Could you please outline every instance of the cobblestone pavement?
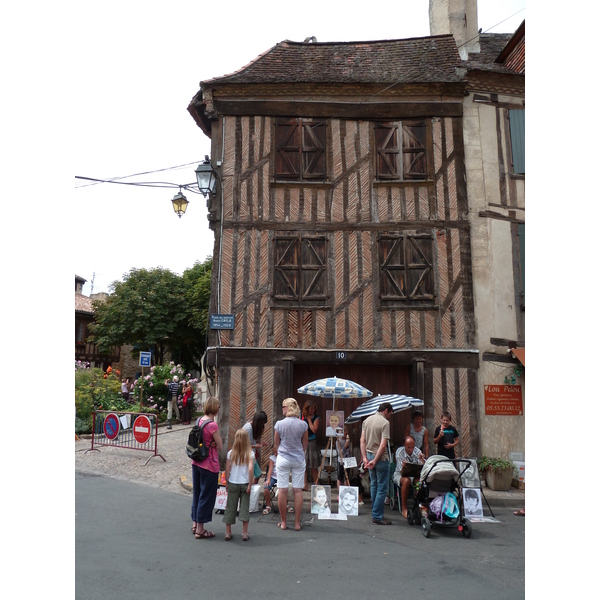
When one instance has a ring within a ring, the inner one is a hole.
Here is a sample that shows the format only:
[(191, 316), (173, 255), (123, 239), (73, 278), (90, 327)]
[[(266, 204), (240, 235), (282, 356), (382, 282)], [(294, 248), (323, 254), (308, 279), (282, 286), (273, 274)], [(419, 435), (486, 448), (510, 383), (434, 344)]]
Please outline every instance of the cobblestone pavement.
[[(84, 473), (102, 475), (168, 490), (180, 494), (191, 495), (187, 484), (191, 485), (191, 471), (190, 460), (184, 451), (191, 425), (174, 424), (171, 430), (159, 426), (158, 433), (157, 453), (164, 457), (165, 461), (149, 452), (116, 447), (98, 446), (98, 451), (85, 452), (91, 448), (91, 436), (75, 441), (75, 471)], [(148, 457), (152, 457), (146, 465)]]

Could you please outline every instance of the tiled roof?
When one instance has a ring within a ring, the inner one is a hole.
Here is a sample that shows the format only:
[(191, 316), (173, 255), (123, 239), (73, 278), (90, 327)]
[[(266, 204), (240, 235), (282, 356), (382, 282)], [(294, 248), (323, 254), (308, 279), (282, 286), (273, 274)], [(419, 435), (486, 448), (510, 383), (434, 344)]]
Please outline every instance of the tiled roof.
[(89, 297), (83, 295), (75, 292), (75, 312), (83, 312), (93, 314), (92, 301)]
[(515, 74), (514, 71), (495, 62), (495, 61), (513, 35), (509, 33), (495, 34), (485, 34), (483, 33), (479, 35), (480, 53), (469, 53), (468, 61), (466, 63), (468, 69), (475, 69), (499, 73)]
[(302, 83), (424, 83), (460, 82), (461, 78), (455, 69), (461, 66), (461, 60), (452, 35), (378, 41), (307, 43), (284, 40), (235, 73), (201, 82), (204, 88), (217, 84)]

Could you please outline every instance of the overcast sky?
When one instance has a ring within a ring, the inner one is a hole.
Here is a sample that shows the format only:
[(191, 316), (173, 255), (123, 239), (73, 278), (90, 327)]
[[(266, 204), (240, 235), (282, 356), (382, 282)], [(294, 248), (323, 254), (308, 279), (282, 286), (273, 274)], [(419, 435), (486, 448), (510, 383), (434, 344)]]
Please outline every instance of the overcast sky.
[[(187, 111), (187, 105), (198, 90), (200, 81), (236, 71), (282, 40), (302, 41), (312, 35), (320, 42), (392, 39), (429, 35), (428, 0), (374, 0), (368, 3), (369, 13), (363, 0), (329, 1), (303, 0), (301, 11), (290, 13), (289, 4), (271, 0), (225, 3), (232, 9), (225, 13), (214, 10), (205, 2), (175, 0), (169, 3), (103, 2), (92, 11), (86, 3), (76, 34), (75, 70), (76, 96), (73, 104), (74, 176), (107, 179), (186, 165), (179, 169), (147, 174), (126, 181), (150, 181), (182, 184), (195, 182), (194, 168), (210, 151), (210, 140), (203, 134)], [(132, 268), (163, 267), (179, 273), (212, 255), (213, 234), (208, 228), (206, 202), (201, 195), (185, 193), (190, 203), (185, 216), (177, 218), (170, 201), (178, 190), (145, 188), (113, 184), (93, 184), (75, 179), (74, 218), (78, 233), (73, 250), (73, 271), (87, 280), (83, 293), (89, 295), (94, 276), (94, 292), (109, 291), (110, 284)], [(478, 0), (478, 26), (493, 33), (513, 32), (525, 17), (525, 0)]]

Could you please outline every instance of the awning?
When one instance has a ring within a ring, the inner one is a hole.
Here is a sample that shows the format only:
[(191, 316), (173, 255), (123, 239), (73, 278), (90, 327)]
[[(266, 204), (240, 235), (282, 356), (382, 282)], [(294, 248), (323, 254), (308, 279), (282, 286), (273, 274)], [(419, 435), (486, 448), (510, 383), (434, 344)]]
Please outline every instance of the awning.
[(512, 351), (513, 356), (519, 360), (524, 367), (525, 365), (525, 349), (524, 347), (522, 348), (511, 348), (511, 353)]

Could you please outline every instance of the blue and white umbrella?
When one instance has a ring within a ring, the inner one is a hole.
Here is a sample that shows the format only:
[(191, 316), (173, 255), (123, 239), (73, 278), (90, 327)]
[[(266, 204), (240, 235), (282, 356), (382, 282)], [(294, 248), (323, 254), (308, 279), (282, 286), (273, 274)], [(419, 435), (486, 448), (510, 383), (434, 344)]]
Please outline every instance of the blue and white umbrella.
[(404, 395), (392, 394), (387, 395), (379, 395), (370, 399), (365, 402), (352, 412), (350, 416), (346, 419), (345, 423), (350, 424), (358, 421), (362, 418), (375, 414), (382, 403), (387, 402), (392, 405), (394, 413), (413, 407), (422, 407), (424, 404), (423, 400)]
[(352, 398), (368, 398), (372, 396), (372, 392), (360, 385), (350, 380), (339, 378), (335, 377), (319, 379), (298, 388), (298, 393), (328, 398), (333, 398), (333, 410), (335, 410), (335, 398), (347, 399)]

